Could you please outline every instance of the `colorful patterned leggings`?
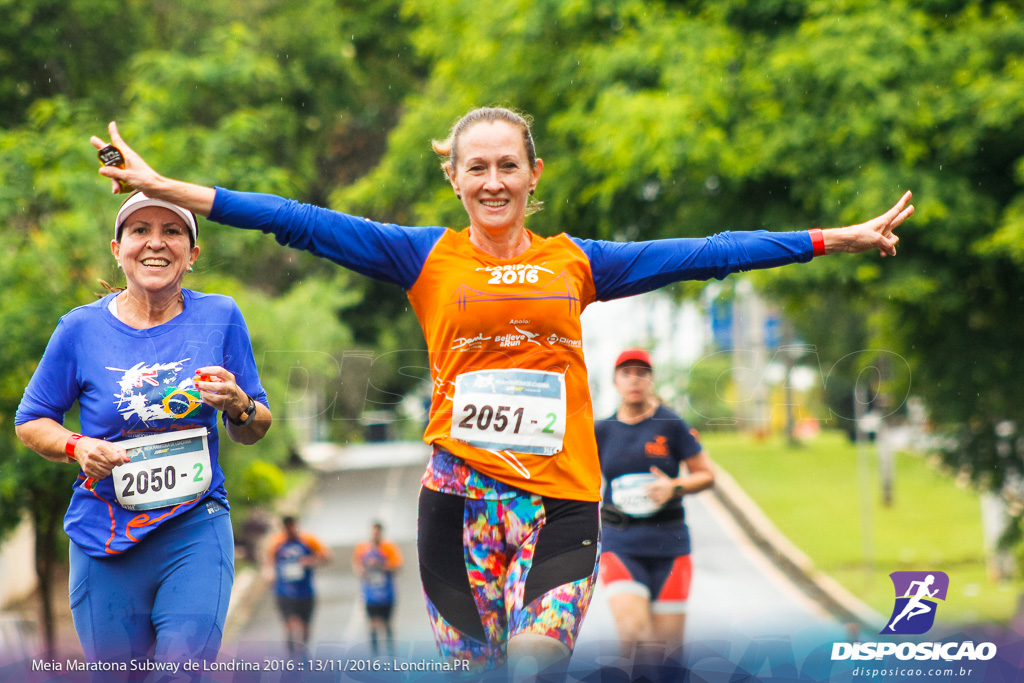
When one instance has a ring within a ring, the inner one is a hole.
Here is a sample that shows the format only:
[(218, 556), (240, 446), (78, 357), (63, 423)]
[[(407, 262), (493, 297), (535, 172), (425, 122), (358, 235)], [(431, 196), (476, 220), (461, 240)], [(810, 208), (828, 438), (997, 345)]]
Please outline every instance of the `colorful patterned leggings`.
[(449, 660), (470, 659), (472, 671), (504, 665), (508, 639), (523, 632), (556, 638), (572, 650), (595, 586), (599, 552), (599, 504), (545, 497), (524, 492), (514, 498), (503, 500), (472, 499), (422, 488), (419, 503), (418, 546), (420, 573), (435, 639), (442, 657)]

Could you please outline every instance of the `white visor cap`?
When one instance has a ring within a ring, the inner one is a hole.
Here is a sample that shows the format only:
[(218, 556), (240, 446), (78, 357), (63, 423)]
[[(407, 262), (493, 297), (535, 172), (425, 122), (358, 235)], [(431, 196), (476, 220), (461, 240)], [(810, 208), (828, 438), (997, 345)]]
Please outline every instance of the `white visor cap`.
[(167, 209), (178, 215), (188, 227), (191, 233), (193, 244), (198, 242), (197, 226), (194, 214), (179, 206), (165, 201), (148, 197), (140, 191), (130, 196), (121, 206), (116, 217), (114, 238), (116, 240), (121, 227), (133, 213), (141, 209), (154, 206)]

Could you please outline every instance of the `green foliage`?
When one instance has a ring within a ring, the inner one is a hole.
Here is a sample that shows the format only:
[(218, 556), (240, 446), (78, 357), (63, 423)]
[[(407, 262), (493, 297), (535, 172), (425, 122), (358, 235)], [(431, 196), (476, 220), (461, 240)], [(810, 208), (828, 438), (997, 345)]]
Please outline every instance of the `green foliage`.
[[(938, 424), (956, 433), (949, 461), (994, 486), (1023, 464), (992, 435), (1004, 420), (1024, 426), (1020, 349), (1024, 344), (1024, 191), (1024, 18), (1016, 4), (980, 0), (755, 1), (513, 0), (486, 8), (468, 0), (312, 0), (305, 2), (202, 0), (162, 3), (145, 0), (0, 0), (0, 286), (0, 414), (7, 422), (60, 314), (91, 299), (97, 277), (114, 277), (107, 246), (117, 198), (106, 196), (87, 137), (117, 117), (127, 140), (165, 174), (245, 190), (271, 191), (396, 223), (464, 226), (466, 218), (428, 145), (473, 106), (504, 104), (535, 116), (534, 137), (546, 167), (537, 195), (546, 208), (528, 223), (538, 233), (617, 239), (699, 237), (725, 229), (785, 229), (846, 224), (878, 215), (907, 188), (915, 190), (917, 214), (903, 227), (899, 258), (835, 257), (758, 276), (757, 281), (784, 302), (803, 339), (817, 347), (823, 371), (864, 349), (879, 349), (905, 360), (911, 375), (890, 377), (886, 390), (895, 400), (910, 391), (924, 396)], [(334, 265), (281, 248), (266, 236), (202, 224), (196, 287), (235, 294), (250, 324), (278, 423), (258, 452), (270, 463), (286, 458), (299, 404), (332, 411), (331, 430), (345, 434), (364, 405), (386, 406), (423, 380), (422, 341), (401, 290), (340, 272)], [(34, 475), (21, 460), (48, 467), (16, 446), (8, 429), (0, 439), (0, 491)], [(371, 384), (345, 381), (341, 350), (352, 344), (384, 356), (371, 370)], [(863, 363), (840, 366), (826, 388), (846, 396), (860, 370), (878, 355), (862, 354)], [(229, 478), (247, 451), (224, 444)], [(309, 405), (297, 399), (307, 390), (324, 395)]]
[[(74, 203), (70, 199), (88, 182), (74, 176), (85, 176), (94, 164), (75, 148), (82, 145), (74, 130), (88, 115), (87, 108), (76, 107), (62, 97), (33, 104), (30, 110), (31, 121), (18, 131), (0, 131), (0, 185), (5, 191), (0, 203), (0, 224), (5, 225), (0, 251), (0, 341), (0, 421), (8, 427), (0, 431), (0, 531), (10, 530), (26, 510), (38, 525), (52, 523), (53, 512), (65, 509), (76, 474), (74, 468), (51, 463), (22, 447), (16, 440), (13, 427), (15, 409), (59, 317), (75, 306), (91, 301), (94, 282), (90, 275), (98, 254), (85, 246), (95, 242), (97, 201)], [(49, 140), (47, 145), (37, 144), (42, 136)]]
[(732, 371), (734, 364), (731, 352), (724, 351), (704, 356), (692, 365), (686, 383), (686, 405), (683, 417), (699, 430), (734, 427), (736, 423), (729, 395)]
[[(185, 0), (176, 3), (91, 1), (0, 0), (0, 226), (0, 287), (0, 417), (8, 427), (0, 435), (0, 536), (27, 506), (41, 520), (45, 512), (64, 512), (76, 468), (46, 462), (17, 443), (11, 427), (16, 406), (59, 317), (102, 291), (97, 279), (118, 280), (108, 245), (119, 197), (110, 197), (88, 137), (105, 134), (105, 121), (119, 119), (124, 136), (163, 173), (239, 189), (269, 191), (323, 204), (330, 188), (361, 174), (376, 161), (400, 100), (414, 83), (419, 62), (409, 54), (408, 29), (395, 0), (318, 0), (292, 5), (269, 1)], [(247, 449), (222, 438), (222, 457), (230, 491), (238, 487), (254, 452), (267, 462), (284, 462), (294, 448), (300, 421), (317, 415), (297, 415), (300, 396), (322, 392), (330, 398), (341, 352), (354, 341), (342, 312), (361, 305), (366, 281), (312, 257), (280, 248), (271, 238), (255, 233), (223, 229), (200, 221), (201, 259), (184, 286), (234, 295), (246, 316), (276, 423), (262, 443)], [(378, 335), (362, 331), (371, 352)], [(378, 31), (389, 20), (389, 32)]]
[(251, 462), (246, 466), (239, 479), (239, 483), (232, 492), (232, 497), (236, 500), (242, 501), (251, 506), (267, 505), (285, 492), (285, 478), (280, 468), (273, 464), (260, 460), (256, 460)]

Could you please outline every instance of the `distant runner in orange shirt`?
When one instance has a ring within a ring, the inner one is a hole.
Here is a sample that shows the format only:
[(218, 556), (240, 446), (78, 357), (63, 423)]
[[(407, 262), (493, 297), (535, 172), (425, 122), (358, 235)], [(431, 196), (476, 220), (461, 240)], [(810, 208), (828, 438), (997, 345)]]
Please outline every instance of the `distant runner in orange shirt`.
[(372, 652), (375, 657), (379, 654), (379, 634), (384, 634), (387, 654), (391, 657), (395, 655), (391, 618), (396, 596), (394, 574), (401, 567), (403, 560), (402, 555), (397, 545), (383, 539), (383, 525), (379, 522), (373, 522), (370, 541), (361, 543), (356, 546), (352, 560), (353, 570), (360, 579), (361, 587), (369, 624)]
[(600, 478), (586, 370), (583, 360), (580, 315), (589, 303), (642, 293), (679, 280), (721, 278), (733, 272), (809, 261), (814, 255), (875, 250), (893, 256), (898, 238), (892, 232), (913, 210), (907, 192), (891, 210), (868, 222), (848, 227), (794, 232), (726, 232), (708, 238), (622, 243), (534, 235), (524, 224), (545, 165), (536, 155), (529, 122), (509, 109), (485, 108), (471, 111), (456, 123), (447, 139), (433, 144), (453, 193), (467, 211), (470, 226), (458, 232), (444, 227), (406, 227), (373, 221), (272, 196), (198, 186), (160, 176), (123, 142), (112, 122), (110, 137), (126, 159), (126, 168), (103, 167), (100, 173), (201, 213), (216, 222), (272, 233), (279, 242), (405, 288), (426, 337), (434, 389), (425, 441), (434, 447), (421, 490), (418, 536), (420, 572), (436, 642), (445, 659), (469, 662), (472, 669), (495, 667), (510, 659), (517, 676), (539, 668), (558, 678), (564, 673), (594, 587), (599, 549)]
[(295, 516), (284, 516), (282, 520), (283, 530), (272, 539), (269, 545), (268, 558), (275, 576), (275, 593), (278, 609), (285, 622), (286, 638), (289, 655), (301, 659), (306, 657), (310, 633), (310, 626), (315, 605), (315, 591), (313, 581), (313, 568), (330, 560), (330, 552), (315, 536), (299, 529)]

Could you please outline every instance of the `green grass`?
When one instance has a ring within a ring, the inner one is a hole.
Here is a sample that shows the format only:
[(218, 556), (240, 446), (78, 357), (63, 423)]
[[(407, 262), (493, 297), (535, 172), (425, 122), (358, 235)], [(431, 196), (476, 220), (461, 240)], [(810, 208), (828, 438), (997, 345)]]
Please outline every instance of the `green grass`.
[(994, 583), (987, 579), (982, 541), (980, 504), (977, 492), (961, 488), (917, 455), (897, 454), (895, 470), (894, 501), (890, 508), (882, 504), (875, 447), (866, 447), (867, 456), (859, 465), (857, 449), (843, 434), (827, 432), (800, 448), (788, 449), (781, 438), (758, 441), (744, 434), (702, 433), (702, 441), (714, 461), (730, 473), (782, 531), (824, 571), (884, 616), (888, 616), (894, 602), (890, 571), (939, 569), (950, 576), (950, 592), (938, 616), (945, 623), (1005, 622), (1013, 615), (1024, 581)]

